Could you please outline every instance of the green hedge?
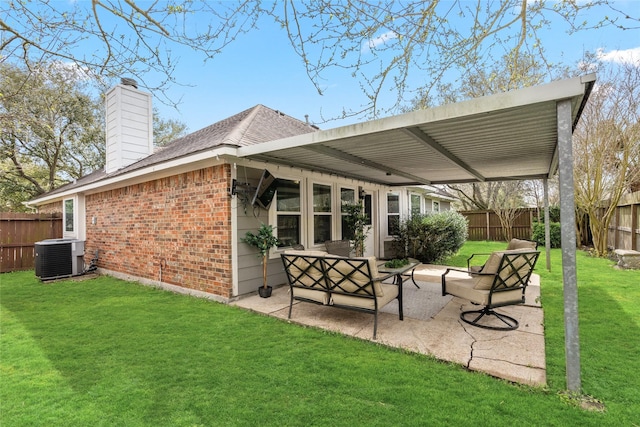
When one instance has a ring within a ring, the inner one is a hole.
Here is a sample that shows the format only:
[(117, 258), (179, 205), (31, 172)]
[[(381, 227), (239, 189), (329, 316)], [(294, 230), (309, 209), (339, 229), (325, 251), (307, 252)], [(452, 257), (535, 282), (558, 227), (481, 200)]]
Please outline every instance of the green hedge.
[[(560, 222), (549, 222), (550, 230), (550, 238), (551, 248), (561, 248), (561, 237)], [(539, 246), (545, 246), (545, 226), (543, 222), (534, 224), (533, 235), (533, 239), (537, 242)]]
[(397, 256), (411, 257), (419, 260), (424, 263), (433, 263), (455, 254), (465, 242), (468, 236), (468, 224), (465, 217), (454, 211), (445, 211), (440, 213), (421, 215), (413, 215), (410, 219), (400, 222), (399, 233), (394, 239), (394, 250)]

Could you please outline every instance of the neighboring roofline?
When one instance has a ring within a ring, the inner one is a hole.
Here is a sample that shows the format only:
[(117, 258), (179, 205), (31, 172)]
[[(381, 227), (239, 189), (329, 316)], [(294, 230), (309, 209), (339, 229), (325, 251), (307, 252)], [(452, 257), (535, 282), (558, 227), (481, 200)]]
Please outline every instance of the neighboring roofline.
[(424, 195), (434, 199), (445, 201), (449, 201), (453, 202), (459, 200), (458, 198), (452, 195), (444, 194), (439, 191), (443, 191), (435, 186), (427, 185), (410, 185), (405, 187), (410, 191), (418, 191), (424, 193)]

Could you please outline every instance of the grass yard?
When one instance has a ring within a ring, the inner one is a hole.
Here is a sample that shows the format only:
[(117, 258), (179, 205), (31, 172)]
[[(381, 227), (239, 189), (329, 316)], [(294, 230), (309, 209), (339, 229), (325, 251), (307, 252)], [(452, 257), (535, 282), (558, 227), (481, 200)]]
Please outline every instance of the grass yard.
[[(0, 426), (263, 426), (445, 425), (548, 426), (640, 426), (640, 271), (614, 271), (611, 262), (578, 254), (581, 356), (583, 392), (604, 402), (605, 412), (584, 411), (561, 393), (565, 386), (563, 316), (560, 251), (552, 251), (552, 273), (545, 271), (542, 257), (536, 270), (542, 277), (542, 300), (545, 311), (548, 387), (543, 389), (516, 385), (429, 358), (314, 329), (306, 328), (218, 303), (175, 294), (105, 277), (82, 281), (67, 280), (42, 285), (31, 272), (0, 274)], [(446, 264), (465, 265), (467, 254), (505, 248), (503, 243), (470, 242)]]

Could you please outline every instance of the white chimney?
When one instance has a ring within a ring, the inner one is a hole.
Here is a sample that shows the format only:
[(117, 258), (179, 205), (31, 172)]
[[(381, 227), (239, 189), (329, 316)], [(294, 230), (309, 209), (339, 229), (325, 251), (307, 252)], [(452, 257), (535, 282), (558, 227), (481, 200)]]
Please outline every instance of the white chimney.
[(106, 93), (106, 172), (110, 173), (129, 165), (153, 153), (153, 146), (152, 99), (151, 94), (138, 90), (135, 80), (123, 78), (121, 82)]

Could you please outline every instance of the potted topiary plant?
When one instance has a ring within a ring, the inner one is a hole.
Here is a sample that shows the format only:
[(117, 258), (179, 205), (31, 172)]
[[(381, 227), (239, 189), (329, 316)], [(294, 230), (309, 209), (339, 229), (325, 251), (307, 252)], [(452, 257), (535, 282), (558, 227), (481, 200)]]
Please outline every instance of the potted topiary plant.
[(270, 249), (274, 247), (278, 244), (278, 239), (274, 234), (274, 226), (262, 223), (256, 235), (249, 230), (241, 240), (241, 241), (250, 245), (258, 249), (262, 258), (263, 272), (263, 285), (258, 288), (259, 295), (264, 298), (271, 297), (272, 287), (267, 285), (267, 259)]

